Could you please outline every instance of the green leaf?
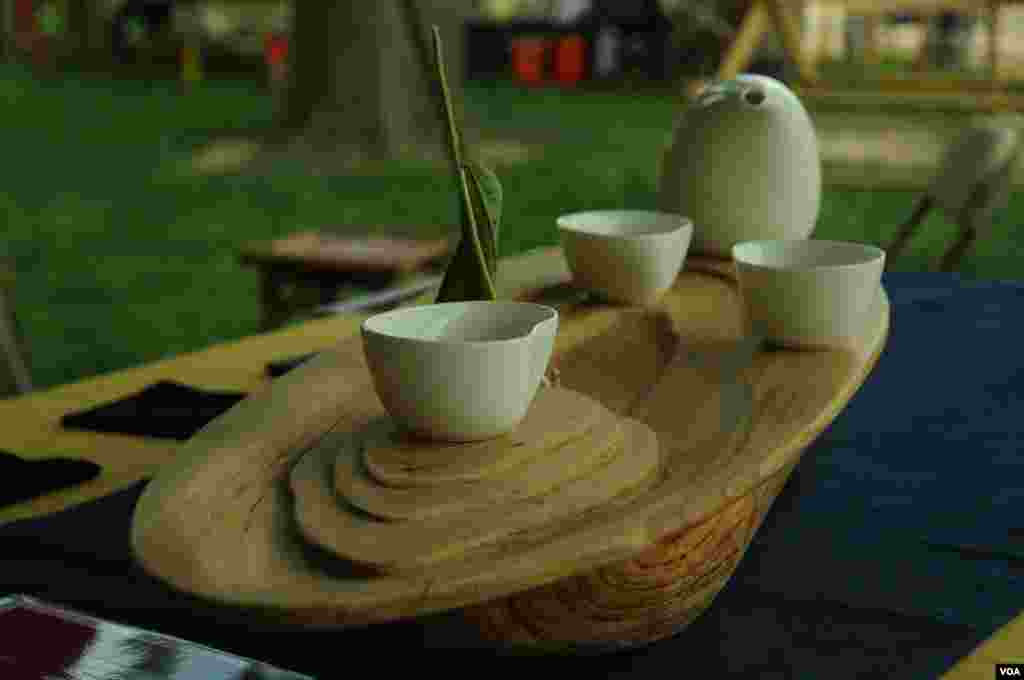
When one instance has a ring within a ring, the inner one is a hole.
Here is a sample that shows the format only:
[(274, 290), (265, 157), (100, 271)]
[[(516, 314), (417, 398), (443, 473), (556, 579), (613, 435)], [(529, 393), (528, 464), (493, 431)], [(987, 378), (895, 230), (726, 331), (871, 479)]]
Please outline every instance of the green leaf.
[(463, 237), (446, 271), (438, 294), (434, 303), (455, 302), (477, 300), (494, 300), (492, 284), (486, 269), (477, 259), (472, 244)]
[(488, 169), (478, 164), (472, 164), (466, 168), (469, 180), (471, 204), (482, 256), (492, 283), (496, 286), (497, 276), (500, 218), (502, 207), (502, 187), (496, 175)]
[[(498, 251), (503, 198), (502, 186), (496, 174), (488, 168), (478, 163), (470, 162), (468, 168), (471, 181), (471, 196), (479, 235), (492, 280), (496, 282)], [(486, 222), (481, 217), (486, 218)]]
[(464, 162), (462, 156), (461, 137), (451, 101), (444, 63), (442, 44), (438, 28), (434, 26), (433, 31), (436, 62), (448, 129), (449, 147), (458, 181), (457, 185), (460, 197), (461, 240), (447, 268), (435, 303), (475, 300), (493, 300), (497, 298), (495, 282), (497, 274), (499, 226), (502, 206), (502, 188), (496, 174), (482, 165)]
[(498, 249), (498, 223), (492, 220), (501, 216), (501, 187), (495, 175), (486, 169), (481, 174), (485, 179), (481, 182), (468, 166), (460, 174), (468, 191), (472, 214), (467, 210), (465, 200), (461, 205), (462, 238), (454, 255), (449, 264), (435, 303), (474, 300), (496, 300), (495, 284), (497, 273)]

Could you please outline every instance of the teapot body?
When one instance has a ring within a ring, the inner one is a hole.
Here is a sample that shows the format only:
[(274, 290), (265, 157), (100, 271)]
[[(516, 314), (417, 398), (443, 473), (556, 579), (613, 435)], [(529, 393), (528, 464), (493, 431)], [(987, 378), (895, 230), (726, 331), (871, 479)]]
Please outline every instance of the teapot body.
[(732, 245), (741, 241), (765, 239), (805, 239), (813, 232), (820, 209), (822, 183), (817, 138), (811, 118), (797, 96), (778, 80), (758, 75), (743, 75), (711, 86), (686, 108), (674, 131), (672, 145), (664, 155), (659, 190), (659, 209), (688, 216), (694, 223), (692, 250), (701, 254), (729, 258)]

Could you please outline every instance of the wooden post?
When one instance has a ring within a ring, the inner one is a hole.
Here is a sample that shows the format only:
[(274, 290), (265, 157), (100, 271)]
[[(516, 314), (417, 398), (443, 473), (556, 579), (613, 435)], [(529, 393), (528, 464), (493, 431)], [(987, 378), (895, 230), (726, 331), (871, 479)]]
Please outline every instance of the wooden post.
[(813, 42), (810, 49), (809, 57), (813, 63), (820, 62), (822, 54), (827, 52), (827, 46), (825, 43), (825, 33), (823, 29), (823, 14), (821, 5), (812, 5), (815, 19), (813, 26), (810, 26), (810, 34), (813, 38)]
[(755, 0), (746, 13), (737, 36), (724, 57), (717, 75), (718, 79), (725, 80), (734, 78), (745, 69), (750, 62), (755, 51), (769, 22), (769, 16), (764, 0)]
[(828, 60), (834, 59), (838, 56), (845, 55), (845, 32), (841, 31), (840, 39), (841, 45), (838, 54), (831, 49), (836, 41), (836, 33), (835, 28), (837, 15), (839, 15), (842, 24), (845, 24), (847, 14), (843, 8), (835, 8), (828, 5), (822, 5), (821, 10), (825, 18), (822, 21), (820, 30), (822, 43), (824, 44), (824, 53)]
[(803, 84), (814, 85), (817, 81), (817, 76), (812, 62), (806, 58), (802, 43), (802, 30), (800, 20), (794, 14), (791, 0), (761, 0), (768, 3), (768, 8), (776, 30), (780, 32), (784, 49), (796, 65), (799, 77)]
[(879, 45), (879, 31), (881, 23), (881, 17), (877, 14), (865, 15), (865, 61), (870, 65), (875, 66), (879, 65), (881, 61), (881, 57)]
[(990, 0), (986, 6), (986, 16), (989, 27), (990, 34), (989, 49), (990, 75), (992, 83), (993, 94), (997, 95), (1000, 88), (999, 57), (1000, 9), (1000, 3), (995, 0)]
[(799, 77), (804, 84), (816, 84), (817, 78), (813, 61), (807, 58), (802, 45), (802, 30), (799, 22), (788, 5), (782, 0), (755, 0), (746, 13), (739, 32), (724, 58), (717, 76), (720, 79), (730, 79), (741, 73), (750, 63), (751, 59), (765, 32), (771, 24), (780, 34), (785, 51), (797, 66)]
[(201, 49), (198, 39), (190, 34), (186, 39), (181, 51), (181, 62), (183, 91), (187, 93), (191, 92), (202, 79), (203, 75), (202, 70), (202, 58)]

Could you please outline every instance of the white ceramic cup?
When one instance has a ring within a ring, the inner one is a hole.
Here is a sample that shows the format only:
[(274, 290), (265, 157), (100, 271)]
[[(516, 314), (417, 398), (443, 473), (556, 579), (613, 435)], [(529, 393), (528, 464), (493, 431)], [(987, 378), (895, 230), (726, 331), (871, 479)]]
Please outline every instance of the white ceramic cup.
[(402, 428), (419, 437), (445, 441), (474, 441), (495, 437), (511, 432), (522, 421), (539, 387), (549, 362), (558, 325), (558, 311), (544, 305), (507, 301), (471, 301), (415, 306), (374, 315), (362, 322), (361, 331), (364, 351), (378, 396), (391, 416)]
[(764, 240), (742, 242), (733, 246), (732, 252), (750, 333), (778, 345), (799, 349), (852, 347), (870, 322), (869, 316), (878, 297), (885, 258), (884, 251), (876, 247), (857, 243), (825, 240)]
[(681, 270), (693, 233), (692, 221), (678, 214), (651, 211), (606, 210), (574, 213), (559, 217), (557, 221), (566, 260), (576, 285), (598, 293), (613, 302), (631, 305), (645, 305), (655, 302), (673, 283)]

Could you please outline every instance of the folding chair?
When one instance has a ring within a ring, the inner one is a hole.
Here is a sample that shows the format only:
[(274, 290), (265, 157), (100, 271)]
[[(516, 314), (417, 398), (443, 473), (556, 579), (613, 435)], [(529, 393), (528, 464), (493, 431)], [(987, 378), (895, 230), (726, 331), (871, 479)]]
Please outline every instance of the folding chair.
[(928, 212), (937, 207), (950, 218), (956, 221), (960, 228), (956, 241), (945, 253), (940, 264), (940, 271), (954, 271), (962, 258), (981, 232), (990, 224), (996, 212), (1006, 205), (1012, 186), (1012, 177), (1020, 149), (1020, 136), (1017, 129), (993, 124), (982, 124), (969, 127), (948, 147), (930, 187), (917, 204), (911, 216), (899, 230), (895, 239), (886, 251), (890, 261), (898, 255), (917, 231)]

